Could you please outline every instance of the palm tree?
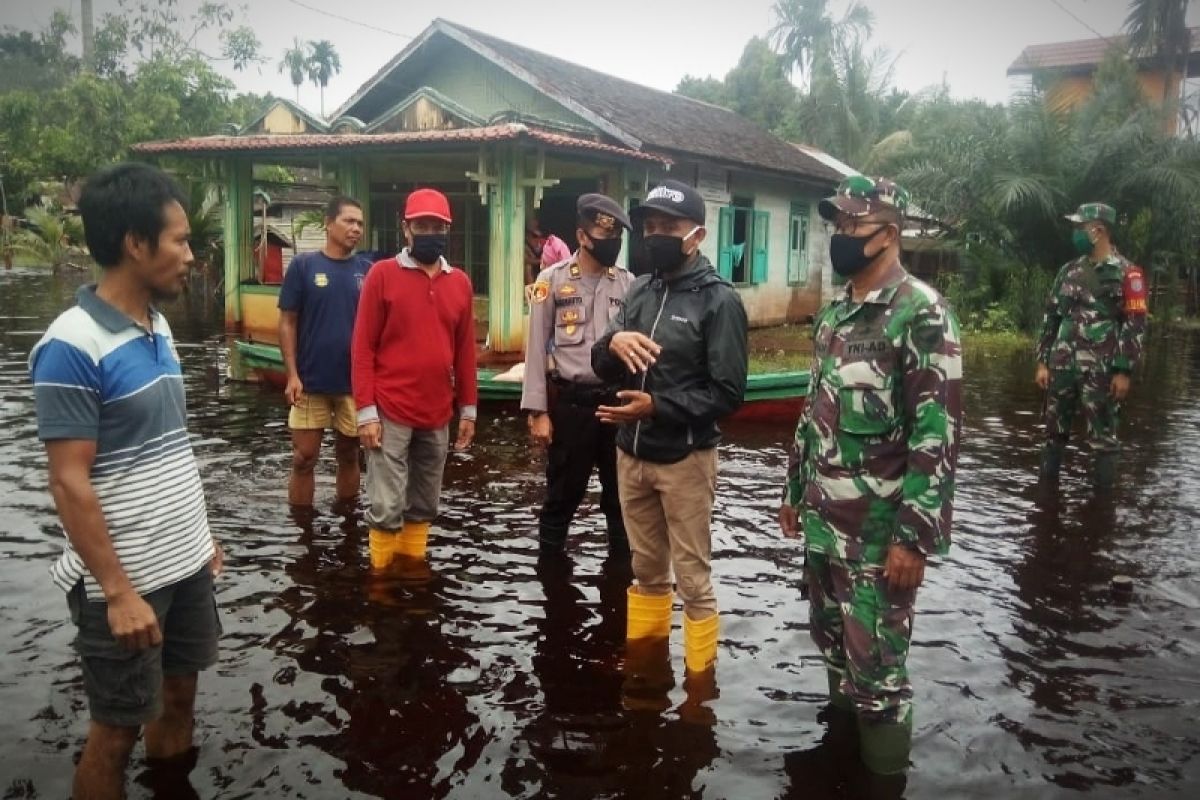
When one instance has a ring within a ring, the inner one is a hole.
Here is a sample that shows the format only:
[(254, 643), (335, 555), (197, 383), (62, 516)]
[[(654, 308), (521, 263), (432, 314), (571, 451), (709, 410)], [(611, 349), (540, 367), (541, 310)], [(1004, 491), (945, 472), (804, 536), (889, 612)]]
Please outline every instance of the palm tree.
[(220, 196), (209, 183), (195, 183), (190, 186), (188, 212), (190, 231), (189, 242), (199, 271), (203, 271), (214, 265), (218, 252), (216, 245), (221, 238), (223, 225), (222, 221)]
[(829, 12), (829, 0), (776, 0), (772, 10), (776, 23), (770, 31), (771, 42), (780, 51), (801, 81), (812, 81), (817, 73), (833, 70), (835, 48), (848, 40), (868, 37), (872, 31), (874, 19), (870, 10), (857, 0), (851, 3), (840, 20), (834, 20)]
[(309, 61), (310, 44), (301, 42), (296, 36), (293, 46), (285, 50), (283, 56), (278, 65), (279, 73), (287, 71), (291, 82), (295, 86), (296, 101), (299, 105), (299, 89), (305, 79)]
[(308, 76), (320, 89), (320, 99), (321, 116), (324, 117), (324, 91), (330, 79), (341, 71), (341, 62), (334, 46), (329, 40), (320, 40), (313, 42), (309, 42), (310, 51), (307, 64)]
[(56, 270), (63, 266), (80, 267), (70, 259), (78, 253), (78, 246), (84, 239), (83, 225), (77, 217), (62, 217), (44, 208), (30, 207), (23, 212), (31, 227), (14, 233), (11, 237), (11, 247), (14, 252), (29, 257), (40, 265), (46, 265)]
[(1191, 51), (1191, 34), (1186, 21), (1189, 0), (1132, 0), (1125, 24), (1131, 49), (1135, 54), (1151, 58), (1160, 64), (1164, 78), (1162, 104), (1166, 113), (1173, 113), (1173, 104), (1171, 96), (1172, 80), (1181, 67), (1185, 67)]

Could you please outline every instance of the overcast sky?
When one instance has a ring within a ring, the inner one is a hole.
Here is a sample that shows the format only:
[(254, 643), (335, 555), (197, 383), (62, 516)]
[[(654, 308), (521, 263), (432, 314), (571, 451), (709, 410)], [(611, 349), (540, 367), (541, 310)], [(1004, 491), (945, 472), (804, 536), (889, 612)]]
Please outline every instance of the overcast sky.
[[(327, 87), (326, 110), (330, 113), (437, 16), (621, 77), (670, 91), (685, 74), (721, 77), (735, 65), (748, 38), (771, 30), (773, 0), (693, 0), (687, 3), (617, 0), (578, 3), (523, 0), (441, 0), (421, 3), (404, 0), (255, 0), (244, 5), (243, 20), (257, 31), (267, 62), (239, 73), (218, 65), (243, 90), (294, 97), (292, 86), (276, 65), (293, 38), (332, 40), (340, 54), (344, 70)], [(1003, 102), (1010, 92), (1005, 70), (1027, 44), (1079, 39), (1118, 33), (1128, 8), (1127, 0), (864, 0), (876, 18), (874, 41), (896, 54), (895, 85), (914, 92), (946, 79), (953, 95)], [(36, 30), (45, 24), (53, 8), (69, 9), (78, 20), (80, 0), (0, 0), (0, 24)], [(315, 111), (318, 107), (317, 89), (308, 83), (299, 94), (303, 105)], [(94, 0), (96, 18), (118, 9), (118, 0)], [(1200, 1), (1190, 5), (1189, 23), (1200, 26)], [(180, 0), (181, 7), (194, 10), (201, 0)], [(839, 13), (848, 3), (833, 0)]]

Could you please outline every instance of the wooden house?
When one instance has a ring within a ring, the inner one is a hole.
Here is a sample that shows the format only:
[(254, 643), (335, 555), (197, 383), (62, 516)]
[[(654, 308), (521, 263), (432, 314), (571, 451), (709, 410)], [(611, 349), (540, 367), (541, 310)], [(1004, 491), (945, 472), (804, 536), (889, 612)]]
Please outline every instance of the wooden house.
[[(278, 286), (252, 284), (252, 220), (255, 168), (265, 163), (316, 170), (324, 181), (363, 202), (368, 224), (363, 249), (393, 253), (401, 244), (398, 217), (407, 194), (417, 186), (434, 186), (450, 196), (454, 217), (449, 258), (469, 272), (487, 320), (487, 342), (494, 353), (520, 353), (524, 330), (523, 258), (525, 221), (536, 212), (543, 225), (574, 246), (574, 201), (580, 193), (600, 190), (632, 209), (657, 180), (670, 177), (692, 183), (706, 199), (709, 234), (702, 249), (741, 293), (753, 326), (803, 320), (818, 310), (828, 283), (827, 236), (816, 212), (817, 201), (831, 192), (840, 178), (838, 171), (729, 110), (613, 77), (444, 20), (436, 20), (353, 94), (328, 120), (318, 120), (286, 100), (275, 101), (256, 121), (237, 133), (136, 145), (139, 155), (203, 158), (225, 187), (226, 325), (235, 335), (271, 341)], [(623, 264), (639, 257), (639, 235), (627, 240)]]

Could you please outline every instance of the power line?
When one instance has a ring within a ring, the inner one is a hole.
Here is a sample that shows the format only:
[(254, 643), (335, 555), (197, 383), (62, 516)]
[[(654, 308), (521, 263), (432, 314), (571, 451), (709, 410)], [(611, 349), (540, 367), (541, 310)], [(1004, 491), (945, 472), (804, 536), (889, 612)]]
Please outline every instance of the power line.
[(293, 4), (311, 11), (322, 14), (329, 17), (370, 30), (384, 33), (409, 40), (416, 38), (410, 35), (389, 30), (373, 24), (366, 23), (333, 13), (323, 9), (309, 5), (299, 0), (288, 0)]
[(1066, 7), (1058, 0), (1051, 0), (1057, 7), (1091, 32), (1097, 37), (1106, 41), (1112, 42), (1111, 37), (1101, 33), (1094, 28), (1085, 20)]

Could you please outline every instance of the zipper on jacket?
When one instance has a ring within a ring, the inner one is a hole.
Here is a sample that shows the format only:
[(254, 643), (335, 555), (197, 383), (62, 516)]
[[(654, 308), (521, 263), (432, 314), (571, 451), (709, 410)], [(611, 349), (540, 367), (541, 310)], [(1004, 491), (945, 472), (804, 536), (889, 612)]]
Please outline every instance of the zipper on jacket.
[[(661, 317), (665, 308), (665, 304), (669, 295), (669, 285), (664, 280), (664, 295), (652, 327), (649, 338), (653, 341)], [(633, 453), (635, 457), (639, 457), (638, 448), (642, 420), (639, 420), (636, 425), (633, 446)], [(648, 376), (649, 366), (643, 373), (640, 390), (644, 393)]]

